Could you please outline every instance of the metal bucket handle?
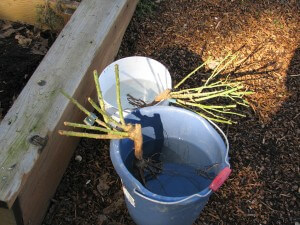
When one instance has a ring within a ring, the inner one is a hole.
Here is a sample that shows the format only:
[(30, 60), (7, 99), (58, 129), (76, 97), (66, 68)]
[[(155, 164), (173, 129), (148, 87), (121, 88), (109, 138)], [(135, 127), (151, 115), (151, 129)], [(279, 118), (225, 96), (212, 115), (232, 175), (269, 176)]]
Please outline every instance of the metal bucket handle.
[(197, 197), (201, 198), (206, 197), (210, 195), (212, 191), (217, 191), (227, 179), (229, 176), (231, 172), (230, 165), (228, 161), (229, 143), (228, 139), (224, 132), (213, 122), (209, 120), (208, 120), (219, 132), (223, 137), (225, 141), (226, 147), (226, 151), (225, 162), (227, 165), (223, 170), (219, 172), (219, 173), (214, 179), (210, 185), (208, 189), (209, 189), (207, 193), (203, 195), (197, 193), (189, 196), (183, 199), (176, 201), (166, 202), (168, 201), (161, 201), (153, 199), (141, 193), (135, 188), (133, 190), (134, 194), (142, 198), (152, 202), (154, 203), (167, 205), (178, 204), (182, 203), (195, 197)]

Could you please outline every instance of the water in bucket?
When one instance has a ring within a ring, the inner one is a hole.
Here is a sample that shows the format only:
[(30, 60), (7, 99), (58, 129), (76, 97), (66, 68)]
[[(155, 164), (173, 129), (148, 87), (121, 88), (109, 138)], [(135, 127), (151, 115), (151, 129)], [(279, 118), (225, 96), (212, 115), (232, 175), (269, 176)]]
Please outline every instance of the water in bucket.
[[(102, 72), (99, 78), (100, 86), (103, 94), (106, 110), (109, 115), (113, 116), (114, 119), (119, 119), (116, 97), (116, 93), (115, 86), (116, 88), (115, 73), (115, 65), (118, 64), (119, 70), (121, 102), (123, 107), (123, 113), (125, 117), (127, 115), (137, 107), (131, 105), (127, 99), (129, 93), (134, 99), (139, 99), (147, 103), (154, 101), (155, 96), (167, 89), (171, 89), (172, 87), (171, 77), (169, 71), (164, 65), (157, 61), (146, 57), (137, 56), (133, 56), (120, 59), (107, 66)], [(164, 101), (158, 104), (167, 105), (168, 101)]]
[[(137, 99), (139, 99), (145, 102), (145, 103), (149, 103), (153, 101), (154, 99), (159, 93), (157, 89), (157, 85), (153, 82), (149, 82), (148, 80), (137, 79), (135, 80), (127, 80), (122, 82), (120, 86), (120, 93), (123, 110), (136, 108), (135, 106), (130, 104), (127, 98), (129, 94), (131, 96), (132, 96)], [(105, 100), (110, 103), (110, 104), (116, 108), (117, 108), (116, 95), (116, 87), (117, 86), (113, 85), (105, 91), (103, 95)]]
[[(125, 200), (129, 213), (137, 225), (192, 225), (208, 201), (211, 194), (220, 187), (227, 178), (230, 173), (228, 153), (229, 148), (227, 139), (224, 133), (215, 124), (214, 126), (198, 115), (182, 108), (163, 106), (147, 107), (134, 111), (125, 118), (128, 123), (141, 123), (144, 143), (143, 149), (144, 159), (152, 165), (149, 170), (145, 172), (145, 185), (142, 184), (133, 165), (138, 165), (134, 162), (134, 145), (132, 141), (127, 139), (117, 140), (112, 140), (110, 146), (110, 154), (114, 167), (122, 181)], [(224, 142), (218, 131), (224, 136)]]
[[(211, 182), (215, 178), (217, 169), (220, 163), (214, 162), (210, 159), (208, 154), (195, 145), (181, 139), (169, 138), (163, 141), (160, 140), (144, 142), (143, 146), (143, 150), (146, 156), (145, 159), (149, 164), (144, 171), (145, 181), (145, 187), (152, 192), (159, 195), (173, 197), (181, 197), (191, 195), (204, 190)], [(128, 171), (131, 171), (139, 180), (137, 171), (134, 171), (134, 167), (133, 152), (127, 159), (125, 165), (129, 165)], [(199, 159), (196, 163), (188, 163), (190, 156), (195, 155), (196, 152)]]

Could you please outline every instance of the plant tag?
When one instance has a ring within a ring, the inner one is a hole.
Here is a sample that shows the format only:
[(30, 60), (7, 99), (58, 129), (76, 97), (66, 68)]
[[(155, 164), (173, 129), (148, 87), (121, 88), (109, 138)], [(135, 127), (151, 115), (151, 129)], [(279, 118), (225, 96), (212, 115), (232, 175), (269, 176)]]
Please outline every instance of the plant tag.
[(90, 116), (86, 117), (83, 122), (87, 125), (92, 126), (93, 126), (95, 122), (98, 117), (93, 113), (91, 113)]
[(125, 196), (132, 206), (135, 207), (135, 202), (134, 198), (133, 198), (125, 187), (124, 185), (123, 187), (123, 191)]
[(169, 99), (167, 100), (171, 103), (176, 103), (176, 99)]

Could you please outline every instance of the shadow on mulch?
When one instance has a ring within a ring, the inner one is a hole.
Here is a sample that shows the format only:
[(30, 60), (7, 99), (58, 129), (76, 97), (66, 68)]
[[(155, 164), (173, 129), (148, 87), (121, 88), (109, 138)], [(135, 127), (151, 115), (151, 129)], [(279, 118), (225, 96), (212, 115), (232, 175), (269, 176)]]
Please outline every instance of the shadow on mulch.
[[(173, 86), (186, 76), (186, 75), (192, 71), (197, 67), (203, 63), (202, 55), (193, 52), (186, 47), (176, 46), (164, 48), (154, 52), (148, 57), (153, 58), (162, 63), (167, 67), (170, 73), (172, 78)], [(200, 74), (205, 72), (205, 68), (199, 70), (196, 74), (186, 81), (182, 87), (186, 88), (190, 86), (191, 87), (199, 84), (199, 78), (204, 76)]]
[(213, 195), (200, 217), (197, 224), (295, 224), (300, 221), (299, 207), (299, 195), (300, 191), (299, 182), (299, 171), (300, 157), (299, 153), (300, 139), (300, 81), (299, 77), (300, 67), (300, 53), (299, 48), (297, 48), (287, 70), (286, 85), (289, 92), (289, 96), (277, 112), (268, 123), (261, 123), (254, 115), (247, 119), (241, 120), (237, 126), (232, 126), (227, 128), (227, 134), (231, 143), (230, 160), (233, 170), (233, 172), (228, 180), (218, 193)]
[[(233, 173), (221, 190), (213, 195), (198, 220), (195, 224), (230, 224), (234, 223), (241, 224), (287, 224), (297, 221), (297, 200), (298, 196), (297, 165), (299, 157), (295, 152), (300, 141), (293, 133), (298, 122), (297, 120), (290, 120), (290, 118), (297, 118), (299, 99), (299, 79), (290, 77), (287, 81), (288, 90), (294, 90), (291, 101), (287, 101), (271, 122), (265, 125), (260, 122), (249, 108), (247, 112), (250, 118), (242, 119), (238, 126), (223, 127), (227, 132), (231, 145), (231, 150), (230, 154)], [(121, 189), (121, 183), (111, 164), (108, 152), (109, 141), (99, 141), (82, 139), (74, 157), (80, 156), (84, 159), (80, 161), (72, 160), (54, 198), (48, 213), (43, 225), (54, 224), (133, 224), (125, 206)], [(201, 57), (185, 48), (174, 47), (163, 49), (151, 56), (167, 65), (176, 82), (183, 78), (186, 73), (202, 63)], [(297, 50), (287, 74), (299, 72), (299, 52)], [(201, 82), (201, 76), (195, 75), (188, 85), (194, 85)], [(183, 67), (188, 71), (179, 74)], [(176, 55), (185, 56), (183, 60)], [(285, 211), (284, 215), (277, 213)], [(284, 216), (286, 212), (290, 217)]]
[[(153, 16), (137, 22), (134, 17), (126, 33), (119, 52), (119, 58), (134, 55), (149, 56), (165, 64), (170, 71), (174, 84), (210, 56), (216, 59), (224, 56), (224, 52), (235, 51), (245, 45), (241, 52), (241, 59), (248, 58), (234, 74), (237, 79), (244, 81), (255, 94), (251, 96), (252, 108), (242, 109), (247, 118), (240, 118), (237, 125), (227, 126), (221, 125), (230, 140), (230, 154), (233, 171), (230, 177), (217, 193), (214, 193), (195, 224), (271, 224), (294, 224), (300, 222), (299, 207), (299, 183), (300, 109), (299, 56), (299, 4), (295, 1), (270, 0), (266, 1), (235, 1), (207, 0), (199, 1), (183, 0), (171, 1), (166, 0), (161, 2)], [(134, 224), (125, 207), (120, 181), (113, 168), (109, 158), (108, 148), (109, 142), (82, 139), (55, 195), (43, 224), (47, 225), (66, 224), (92, 224), (101, 225)], [(194, 85), (202, 82), (201, 74), (194, 76), (189, 85)]]

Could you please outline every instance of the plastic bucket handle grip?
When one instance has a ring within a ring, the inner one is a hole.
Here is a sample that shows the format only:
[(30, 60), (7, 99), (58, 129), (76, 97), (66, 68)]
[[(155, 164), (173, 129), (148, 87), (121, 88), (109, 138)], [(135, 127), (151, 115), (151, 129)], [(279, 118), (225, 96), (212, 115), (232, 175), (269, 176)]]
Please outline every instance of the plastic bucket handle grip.
[(212, 182), (209, 187), (214, 191), (217, 191), (227, 179), (229, 176), (232, 170), (228, 167), (225, 167), (215, 178)]
[(229, 143), (228, 139), (224, 132), (213, 122), (210, 120), (208, 120), (222, 135), (225, 141), (226, 145), (226, 152), (225, 161), (227, 165), (215, 178), (210, 185), (210, 189), (214, 191), (214, 192), (218, 190), (223, 184), (227, 179), (231, 173), (230, 165), (228, 161)]

